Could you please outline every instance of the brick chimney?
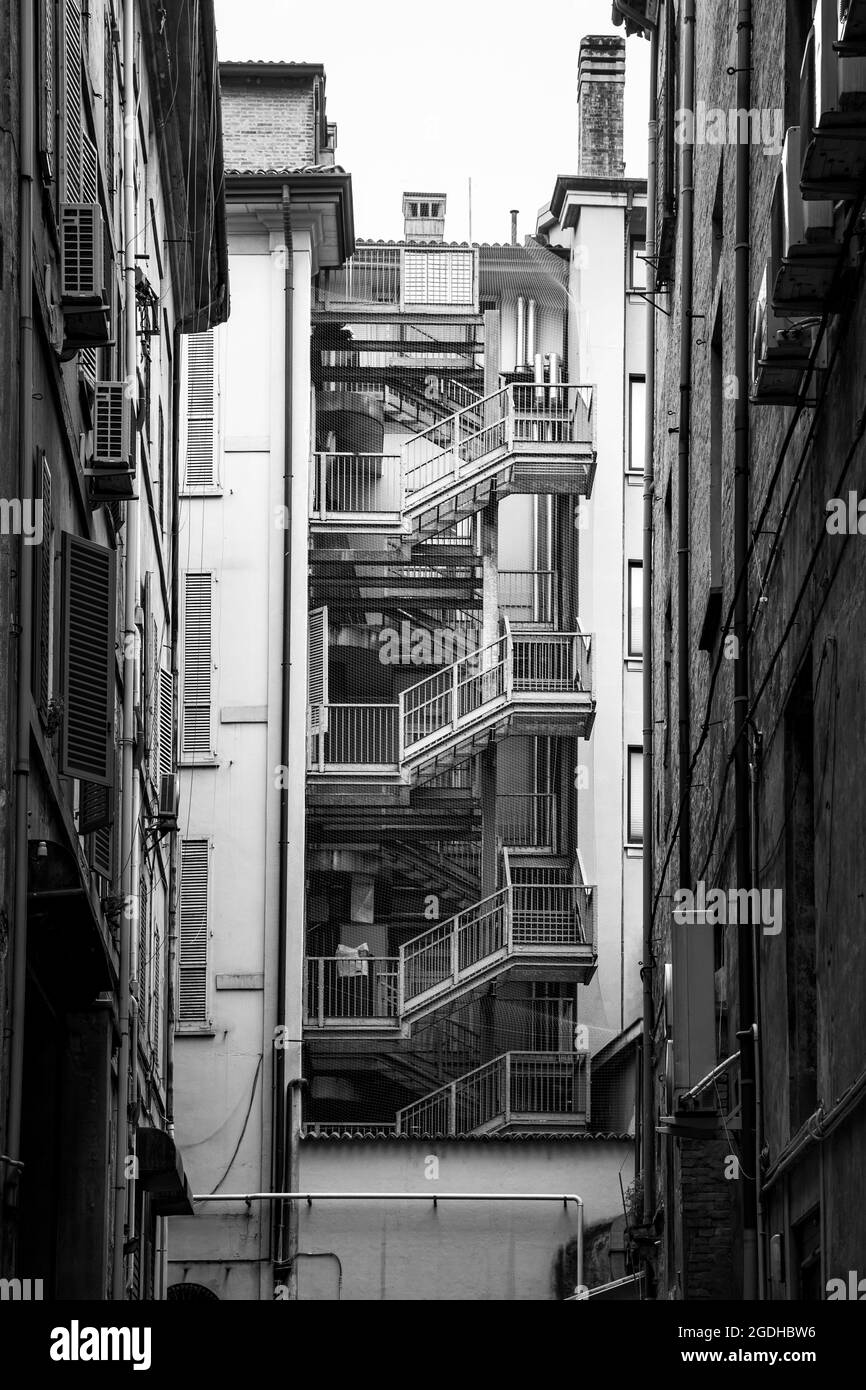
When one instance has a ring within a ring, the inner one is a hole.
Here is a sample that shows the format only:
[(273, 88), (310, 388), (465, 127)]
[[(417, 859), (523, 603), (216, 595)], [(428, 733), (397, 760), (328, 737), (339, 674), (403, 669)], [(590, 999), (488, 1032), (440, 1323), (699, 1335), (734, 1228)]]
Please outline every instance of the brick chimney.
[(578, 105), (578, 174), (585, 177), (620, 178), (624, 172), (623, 146), (624, 128), (625, 40), (619, 36), (589, 35), (580, 40), (577, 99)]

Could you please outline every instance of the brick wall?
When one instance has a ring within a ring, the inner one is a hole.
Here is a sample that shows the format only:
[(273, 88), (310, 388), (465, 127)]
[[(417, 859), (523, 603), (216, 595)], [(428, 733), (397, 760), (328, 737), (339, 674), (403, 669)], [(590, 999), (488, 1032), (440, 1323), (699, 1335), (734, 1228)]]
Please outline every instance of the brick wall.
[(578, 79), (578, 172), (582, 176), (620, 178), (624, 172), (623, 151), (625, 63), (625, 41), (621, 38), (595, 35), (583, 38), (580, 45)]
[(228, 169), (282, 168), (295, 169), (316, 163), (314, 84), (313, 78), (274, 81), (258, 80), (237, 80), (223, 77), (222, 84), (223, 130), (225, 164)]

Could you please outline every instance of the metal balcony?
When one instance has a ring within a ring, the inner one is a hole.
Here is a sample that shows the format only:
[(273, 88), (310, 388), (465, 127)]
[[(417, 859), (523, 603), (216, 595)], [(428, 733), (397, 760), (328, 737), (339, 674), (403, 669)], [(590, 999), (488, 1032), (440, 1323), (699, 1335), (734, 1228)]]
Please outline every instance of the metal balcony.
[(582, 1128), (589, 1122), (590, 1100), (590, 1061), (586, 1054), (509, 1052), (419, 1099), (396, 1113), (396, 1133), (417, 1136), (482, 1134), (499, 1130), (543, 1127)]

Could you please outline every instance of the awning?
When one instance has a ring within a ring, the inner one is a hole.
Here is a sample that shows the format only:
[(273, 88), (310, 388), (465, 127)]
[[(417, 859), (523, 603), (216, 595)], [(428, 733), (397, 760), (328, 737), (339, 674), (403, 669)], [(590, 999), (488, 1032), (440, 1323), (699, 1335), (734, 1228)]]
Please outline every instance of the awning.
[(161, 1130), (149, 1127), (138, 1127), (136, 1133), (136, 1149), (138, 1180), (141, 1186), (150, 1196), (152, 1208), (156, 1214), (161, 1216), (182, 1215), (194, 1215), (194, 1210), (191, 1189), (185, 1175), (181, 1156), (171, 1136)]

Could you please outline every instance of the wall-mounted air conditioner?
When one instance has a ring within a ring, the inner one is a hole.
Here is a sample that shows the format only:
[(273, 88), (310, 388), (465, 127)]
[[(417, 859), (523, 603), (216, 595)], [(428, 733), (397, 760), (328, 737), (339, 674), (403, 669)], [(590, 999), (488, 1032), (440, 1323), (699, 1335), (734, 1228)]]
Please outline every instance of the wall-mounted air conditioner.
[(91, 495), (97, 500), (115, 500), (133, 496), (134, 477), (130, 459), (132, 435), (131, 403), (127, 396), (125, 382), (99, 381), (95, 382), (93, 414), (93, 447), (87, 474), (91, 481)]
[(817, 0), (813, 26), (808, 38), (800, 74), (800, 126), (802, 137), (800, 178), (805, 199), (847, 198), (855, 196), (866, 181), (866, 56), (841, 56), (835, 46), (839, 40), (838, 0)]
[(799, 186), (800, 154), (800, 128), (792, 127), (786, 132), (780, 171), (773, 197), (771, 229), (772, 252), (771, 301), (774, 310), (781, 315), (820, 315), (832, 309), (831, 294), (841, 255), (841, 247), (835, 237), (833, 204), (828, 201), (804, 201)]
[(64, 204), (61, 208), (61, 300), (64, 312), (64, 352), (68, 354), (82, 348), (104, 345), (111, 341), (107, 266), (105, 248), (106, 237), (101, 208), (97, 203)]
[(765, 267), (760, 289), (753, 313), (750, 398), (754, 404), (794, 404), (799, 395), (804, 373), (808, 370), (813, 338), (812, 328), (808, 322), (777, 315), (769, 302), (768, 295), (772, 268), (769, 260)]
[(177, 829), (179, 805), (179, 788), (178, 779), (175, 773), (161, 775), (160, 779), (158, 809), (158, 823), (160, 828), (166, 830)]

